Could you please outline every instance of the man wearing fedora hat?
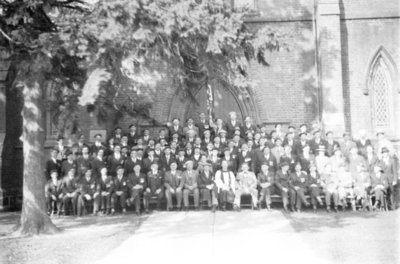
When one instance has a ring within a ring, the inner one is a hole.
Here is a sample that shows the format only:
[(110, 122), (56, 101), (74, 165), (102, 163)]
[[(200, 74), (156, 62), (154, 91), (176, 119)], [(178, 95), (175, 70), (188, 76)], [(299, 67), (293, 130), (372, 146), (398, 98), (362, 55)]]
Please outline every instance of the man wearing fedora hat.
[(185, 210), (188, 210), (189, 204), (189, 195), (192, 194), (194, 198), (194, 205), (196, 210), (199, 210), (199, 199), (198, 178), (198, 171), (194, 170), (193, 167), (194, 164), (192, 160), (187, 160), (185, 164), (186, 168), (186, 172), (185, 170), (182, 175), (183, 181), (183, 194), (184, 204)]
[(172, 197), (175, 196), (176, 198), (176, 207), (179, 211), (181, 209), (182, 197), (183, 182), (182, 175), (182, 171), (178, 170), (178, 166), (176, 161), (174, 159), (170, 164), (170, 170), (168, 170), (165, 174), (164, 183), (166, 199), (167, 199), (167, 211), (169, 211), (173, 209)]
[(217, 195), (217, 188), (215, 183), (214, 182), (214, 175), (212, 171), (212, 165), (211, 161), (207, 161), (205, 162), (199, 162), (201, 163), (197, 164), (203, 168), (202, 170), (199, 174), (198, 182), (198, 186), (200, 194), (200, 199), (203, 201), (207, 201), (207, 202), (209, 209), (212, 205), (212, 212), (215, 212), (218, 204)]
[(318, 149), (320, 145), (324, 145), (326, 148), (326, 142), (325, 140), (321, 138), (321, 131), (320, 129), (316, 129), (313, 133), (313, 139), (308, 142), (309, 146), (310, 144), (310, 149), (312, 153), (312, 154), (316, 155), (317, 153), (317, 149)]

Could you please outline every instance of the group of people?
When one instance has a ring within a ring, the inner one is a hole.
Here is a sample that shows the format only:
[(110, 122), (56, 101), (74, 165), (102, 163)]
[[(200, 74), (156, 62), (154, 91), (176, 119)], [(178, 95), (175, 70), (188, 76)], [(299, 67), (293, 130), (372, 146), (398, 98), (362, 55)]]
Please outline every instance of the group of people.
[(51, 156), (46, 165), (47, 182), (45, 192), (49, 214), (84, 215), (90, 210), (94, 215), (124, 213), (132, 206), (136, 213), (149, 212), (152, 202), (159, 210), (166, 203), (166, 210), (188, 210), (193, 207), (196, 211), (206, 205), (211, 211), (232, 209), (240, 211), (243, 196), (248, 196), (254, 211), (264, 207), (271, 211), (272, 195), (281, 197), (284, 211), (301, 211), (302, 207), (312, 206), (314, 212), (319, 207), (325, 207), (328, 212), (346, 208), (374, 210), (387, 207), (395, 210), (399, 171), (399, 155), (383, 132), (378, 132), (373, 144), (364, 131), (356, 141), (346, 132), (339, 141), (332, 131), (322, 132), (317, 123), (311, 125), (303, 124), (298, 128), (290, 125), (284, 133), (281, 124), (276, 124), (272, 131), (267, 131), (266, 126), (255, 126), (250, 117), (246, 117), (242, 125), (233, 111), (225, 122), (219, 118), (212, 122), (202, 112), (197, 123), (190, 117), (184, 125), (177, 117), (156, 135), (152, 137), (148, 129), (139, 135), (137, 125), (131, 124), (126, 134), (119, 126), (105, 143), (101, 134), (95, 135), (94, 143), (88, 145), (83, 134), (73, 146), (65, 146), (64, 137), (59, 137), (57, 145), (51, 150)]

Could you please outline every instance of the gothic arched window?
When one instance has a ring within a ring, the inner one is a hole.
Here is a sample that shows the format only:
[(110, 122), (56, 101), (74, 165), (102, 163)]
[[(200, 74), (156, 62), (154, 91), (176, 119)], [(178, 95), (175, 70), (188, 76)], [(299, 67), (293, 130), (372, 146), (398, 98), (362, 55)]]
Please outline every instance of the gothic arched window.
[(375, 131), (382, 130), (389, 131), (393, 130), (395, 121), (394, 119), (395, 97), (396, 93), (395, 88), (395, 79), (397, 72), (393, 62), (388, 53), (382, 46), (378, 50), (372, 60), (369, 68), (368, 75), (367, 85), (363, 93), (367, 95), (369, 94), (371, 98), (371, 110), (372, 126)]

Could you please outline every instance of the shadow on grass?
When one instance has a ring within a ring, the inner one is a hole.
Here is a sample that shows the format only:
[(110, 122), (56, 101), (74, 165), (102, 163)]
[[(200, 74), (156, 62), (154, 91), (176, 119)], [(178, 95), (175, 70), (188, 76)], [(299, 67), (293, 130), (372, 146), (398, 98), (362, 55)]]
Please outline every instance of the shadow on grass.
[(310, 211), (299, 213), (292, 213), (284, 214), (285, 218), (289, 220), (293, 228), (298, 232), (314, 233), (323, 232), (327, 229), (338, 229), (338, 230), (355, 225), (361, 220), (375, 219), (386, 213), (384, 212), (355, 212), (349, 211), (334, 213), (327, 213), (323, 211), (319, 211), (318, 213), (314, 213)]

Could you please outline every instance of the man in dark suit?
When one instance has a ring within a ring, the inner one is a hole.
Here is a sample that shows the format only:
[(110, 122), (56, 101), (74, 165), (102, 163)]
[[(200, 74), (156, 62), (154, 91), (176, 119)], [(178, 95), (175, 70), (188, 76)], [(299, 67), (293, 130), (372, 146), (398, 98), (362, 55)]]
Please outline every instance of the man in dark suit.
[(390, 156), (389, 152), (390, 152), (388, 148), (387, 147), (383, 147), (381, 151), (382, 155), (382, 157), (380, 161), (381, 166), (383, 169), (383, 171), (386, 176), (388, 180), (387, 195), (389, 203), (389, 208), (392, 210), (396, 209), (395, 208), (395, 202), (394, 195), (395, 185), (397, 184), (398, 180), (398, 174), (397, 176), (398, 170), (398, 164), (397, 160)]
[(101, 149), (105, 150), (106, 148), (102, 142), (102, 136), (101, 134), (97, 134), (94, 136), (95, 140), (95, 141), (91, 147), (90, 151), (95, 158), (97, 156), (97, 152)]
[(204, 138), (204, 131), (206, 130), (210, 130), (211, 128), (210, 122), (206, 119), (206, 116), (203, 112), (199, 114), (200, 121), (196, 124), (197, 129), (198, 127), (199, 136), (203, 138), (202, 139)]
[(77, 161), (73, 160), (73, 154), (71, 150), (67, 150), (65, 154), (66, 154), (67, 159), (62, 162), (61, 167), (61, 177), (63, 177), (67, 175), (68, 171), (70, 171), (70, 169), (74, 169), (74, 174), (76, 174), (77, 166), (76, 162)]
[(126, 176), (127, 175), (130, 175), (128, 174), (133, 173), (135, 165), (140, 164), (138, 165), (142, 166), (142, 160), (140, 160), (138, 159), (137, 148), (135, 147), (134, 146), (131, 150), (130, 155), (126, 160), (124, 166)]
[(129, 130), (130, 130), (127, 136), (128, 136), (128, 146), (130, 147), (134, 146), (137, 142), (137, 140), (139, 137), (138, 132), (137, 134), (137, 129), (136, 125), (132, 124), (129, 126)]
[(225, 125), (225, 129), (227, 132), (227, 138), (231, 139), (232, 138), (234, 134), (236, 129), (241, 127), (241, 123), (237, 120), (237, 116), (236, 112), (230, 112), (229, 115), (229, 119), (226, 123)]
[(171, 141), (172, 139), (172, 135), (176, 133), (177, 134), (179, 135), (178, 141), (182, 139), (184, 135), (182, 126), (180, 124), (180, 120), (179, 118), (175, 118), (172, 120), (172, 124), (168, 129), (168, 134)]
[(170, 168), (165, 174), (164, 183), (166, 199), (167, 199), (167, 211), (169, 211), (173, 209), (172, 198), (172, 196), (175, 196), (177, 201), (176, 208), (179, 210), (181, 210), (182, 199), (183, 195), (182, 190), (183, 189), (182, 172), (179, 170), (177, 170), (177, 165), (176, 161), (172, 161), (170, 164)]
[(89, 154), (89, 148), (88, 146), (84, 146), (82, 149), (82, 154), (77, 160), (77, 174), (79, 178), (81, 178), (83, 177), (85, 172), (89, 169), (91, 169), (91, 164), (93, 159)]
[(164, 151), (162, 155), (160, 157), (160, 169), (164, 171), (169, 171), (171, 163), (175, 161), (175, 157), (171, 154), (171, 149), (169, 145), (165, 145), (167, 146), (164, 146)]
[(59, 175), (61, 171), (61, 164), (59, 160), (57, 160), (58, 150), (55, 148), (53, 148), (50, 153), (50, 158), (46, 163), (46, 172), (45, 170), (46, 175), (46, 179), (47, 181), (51, 179), (51, 173), (53, 170), (57, 171), (57, 175)]
[(336, 148), (340, 148), (340, 145), (338, 141), (334, 140), (334, 135), (332, 131), (328, 131), (327, 133), (326, 131), (326, 139), (327, 137), (325, 148), (326, 146), (326, 154), (329, 158), (330, 157), (333, 155), (334, 151)]
[(313, 132), (313, 136), (314, 136), (312, 140), (310, 140), (308, 144), (309, 144), (311, 151), (312, 154), (317, 155), (318, 153), (318, 148), (322, 145), (326, 147), (324, 148), (327, 148), (325, 140), (321, 138), (321, 130), (318, 129)]

